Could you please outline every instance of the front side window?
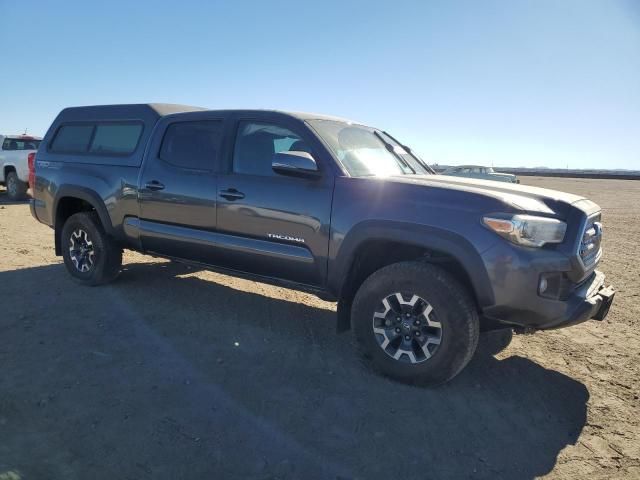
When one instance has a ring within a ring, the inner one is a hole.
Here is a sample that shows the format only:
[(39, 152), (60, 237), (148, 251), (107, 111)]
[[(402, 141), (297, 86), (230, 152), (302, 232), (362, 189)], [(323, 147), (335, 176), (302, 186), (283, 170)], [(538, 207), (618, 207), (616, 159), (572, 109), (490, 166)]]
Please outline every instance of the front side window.
[(285, 151), (303, 151), (311, 153), (309, 146), (302, 138), (290, 130), (275, 124), (258, 122), (242, 121), (239, 125), (234, 151), (233, 164), (233, 172), (243, 174), (269, 176), (275, 175), (272, 169), (273, 154)]
[(220, 147), (223, 131), (223, 121), (213, 120), (215, 121), (193, 121), (172, 123), (167, 129), (162, 142), (159, 155), (161, 159), (172, 165), (182, 168), (213, 171)]
[(386, 176), (430, 173), (414, 156), (387, 134), (369, 127), (331, 120), (309, 120), (308, 122), (325, 141), (351, 176)]

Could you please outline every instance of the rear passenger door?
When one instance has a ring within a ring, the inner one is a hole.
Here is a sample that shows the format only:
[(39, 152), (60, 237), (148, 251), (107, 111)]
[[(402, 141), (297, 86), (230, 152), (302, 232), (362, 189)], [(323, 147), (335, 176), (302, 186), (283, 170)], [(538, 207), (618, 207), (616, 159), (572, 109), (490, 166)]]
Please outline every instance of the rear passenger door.
[[(326, 275), (331, 206), (333, 192), (334, 176), (326, 161), (326, 152), (306, 128), (298, 123), (281, 118), (265, 118), (241, 119), (236, 126), (235, 142), (227, 157), (227, 171), (219, 176), (217, 202), (220, 261), (222, 265), (237, 270), (321, 287)], [(313, 156), (318, 165), (319, 175), (313, 178), (292, 177), (275, 173), (272, 168), (274, 153), (287, 150), (305, 151)]]
[(200, 112), (176, 117), (166, 117), (159, 122), (144, 163), (139, 183), (140, 237), (143, 249), (150, 252), (207, 263), (212, 261), (212, 248), (216, 226), (216, 212), (217, 190), (215, 170), (222, 144), (224, 123), (222, 118), (210, 118)]

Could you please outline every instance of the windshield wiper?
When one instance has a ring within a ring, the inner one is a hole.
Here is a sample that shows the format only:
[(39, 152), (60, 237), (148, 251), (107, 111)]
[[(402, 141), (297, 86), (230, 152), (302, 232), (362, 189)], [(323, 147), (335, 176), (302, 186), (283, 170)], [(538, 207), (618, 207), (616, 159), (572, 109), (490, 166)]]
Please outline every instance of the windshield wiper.
[(379, 132), (374, 130), (374, 135), (385, 145), (386, 149), (396, 157), (401, 163), (404, 167), (409, 169), (413, 175), (417, 173), (411, 165), (396, 152), (393, 145), (392, 145), (386, 141)]
[(435, 170), (431, 167), (418, 156), (407, 146), (402, 144), (395, 138), (387, 132), (383, 130), (383, 133), (393, 140), (405, 150), (415, 160), (425, 169), (432, 174), (436, 174)]

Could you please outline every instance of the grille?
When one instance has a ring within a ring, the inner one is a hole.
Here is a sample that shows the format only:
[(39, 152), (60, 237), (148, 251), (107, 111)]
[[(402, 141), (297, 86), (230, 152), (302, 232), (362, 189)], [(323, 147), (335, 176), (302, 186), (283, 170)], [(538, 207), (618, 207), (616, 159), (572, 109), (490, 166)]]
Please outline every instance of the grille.
[(595, 265), (600, 257), (601, 249), (602, 229), (602, 225), (600, 221), (600, 215), (588, 219), (584, 229), (581, 242), (579, 248), (579, 256), (586, 269)]

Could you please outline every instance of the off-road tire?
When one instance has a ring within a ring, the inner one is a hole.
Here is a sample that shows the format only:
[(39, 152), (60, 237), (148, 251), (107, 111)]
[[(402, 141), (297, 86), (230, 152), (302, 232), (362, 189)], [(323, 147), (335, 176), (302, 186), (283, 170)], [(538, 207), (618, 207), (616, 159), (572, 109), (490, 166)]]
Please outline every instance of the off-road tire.
[[(107, 235), (96, 212), (80, 212), (69, 217), (62, 228), (61, 237), (62, 254), (66, 268), (74, 280), (83, 285), (94, 286), (105, 284), (114, 280), (119, 274), (122, 263), (122, 248), (113, 238)], [(70, 249), (72, 235), (77, 235), (78, 232), (86, 232), (86, 237), (91, 242), (94, 253), (94, 259), (88, 271), (81, 272), (74, 263)]]
[[(364, 281), (355, 295), (351, 311), (351, 322), (360, 352), (367, 364), (377, 371), (393, 379), (406, 383), (433, 386), (447, 382), (457, 375), (471, 359), (477, 346), (479, 334), (479, 321), (476, 306), (468, 290), (450, 274), (440, 267), (421, 261), (396, 262), (375, 272)], [(416, 363), (411, 363), (393, 358), (380, 344), (380, 335), (374, 333), (374, 313), (379, 311), (382, 300), (395, 293), (402, 292), (405, 299), (416, 295), (430, 304), (441, 328), (440, 341), (433, 355)]]
[(9, 199), (16, 201), (25, 200), (27, 197), (28, 184), (21, 181), (15, 171), (12, 171), (7, 174), (6, 181), (6, 185), (7, 195)]

